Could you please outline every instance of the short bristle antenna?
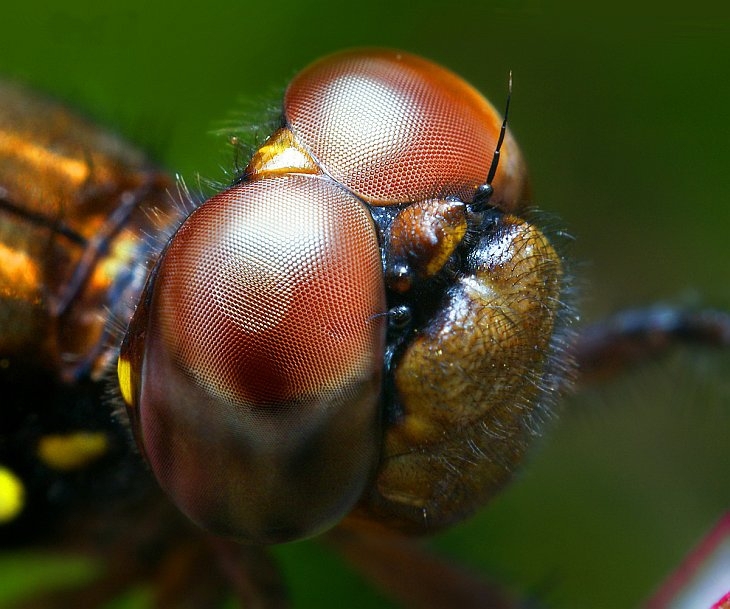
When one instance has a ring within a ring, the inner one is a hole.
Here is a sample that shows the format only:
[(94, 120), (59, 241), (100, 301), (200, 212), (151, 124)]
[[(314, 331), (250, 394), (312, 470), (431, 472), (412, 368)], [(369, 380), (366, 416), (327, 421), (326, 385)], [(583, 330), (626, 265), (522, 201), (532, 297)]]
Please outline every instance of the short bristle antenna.
[(485, 182), (477, 188), (476, 192), (471, 204), (471, 208), (475, 211), (482, 211), (487, 207), (494, 191), (492, 185), (498, 166), (501, 150), (506, 133), (512, 90), (512, 72), (509, 71), (508, 92), (506, 101), (504, 115), (497, 143), (493, 155), (490, 167)]
[(491, 185), (496, 174), (500, 157), (500, 152), (505, 136), (507, 127), (509, 110), (512, 92), (512, 71), (509, 71), (508, 92), (502, 124), (498, 140), (495, 149), (491, 165), (486, 180), (486, 184)]

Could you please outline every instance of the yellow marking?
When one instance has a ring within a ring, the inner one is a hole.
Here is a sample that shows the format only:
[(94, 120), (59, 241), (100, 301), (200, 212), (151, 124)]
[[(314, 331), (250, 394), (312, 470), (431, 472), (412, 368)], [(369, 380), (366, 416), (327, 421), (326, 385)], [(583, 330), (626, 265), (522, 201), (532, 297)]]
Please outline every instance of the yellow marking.
[(133, 407), (133, 393), (131, 365), (128, 359), (121, 356), (118, 359), (117, 369), (120, 391), (124, 401), (129, 407)]
[(319, 174), (320, 170), (308, 152), (298, 144), (294, 135), (288, 128), (281, 128), (274, 133), (260, 149), (254, 154), (245, 171), (245, 175), (250, 179), (262, 179), (292, 173)]
[(467, 229), (466, 218), (460, 218), (457, 222), (449, 223), (445, 222), (438, 227), (443, 231), (441, 239), (434, 249), (431, 259), (426, 263), (426, 276), (430, 277), (436, 275), (443, 267), (449, 258), (462, 241)]
[(22, 286), (27, 289), (37, 290), (41, 282), (41, 280), (38, 267), (33, 258), (26, 252), (16, 250), (0, 243), (0, 258), (3, 262), (2, 271), (2, 280), (1, 284), (15, 287)]
[(138, 241), (135, 234), (130, 233), (114, 239), (109, 255), (105, 256), (96, 266), (90, 280), (91, 289), (103, 291), (107, 289), (123, 269), (127, 269), (134, 264), (135, 256), (138, 251)]
[(50, 434), (41, 438), (37, 449), (38, 458), (50, 468), (63, 471), (69, 471), (82, 468), (101, 457), (107, 452), (109, 445), (107, 435), (103, 432), (82, 432), (63, 434)]
[(4, 466), (0, 466), (0, 524), (9, 522), (16, 518), (23, 509), (25, 500), (25, 491), (24, 486), (20, 479), (10, 470)]
[(60, 175), (65, 175), (73, 183), (82, 184), (88, 179), (90, 170), (87, 162), (76, 160), (54, 152), (45, 146), (36, 144), (24, 137), (5, 131), (0, 130), (0, 156), (10, 156), (23, 159), (32, 166), (42, 168), (44, 172), (53, 171)]

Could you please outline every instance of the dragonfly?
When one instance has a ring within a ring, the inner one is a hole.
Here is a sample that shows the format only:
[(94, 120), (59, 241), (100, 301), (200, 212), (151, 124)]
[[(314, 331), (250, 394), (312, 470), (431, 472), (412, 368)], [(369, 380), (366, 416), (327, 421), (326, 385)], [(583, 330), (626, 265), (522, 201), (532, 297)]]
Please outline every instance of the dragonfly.
[(246, 606), (286, 607), (288, 593), (266, 546), (319, 535), (396, 601), (410, 607), (517, 607), (508, 592), (423, 550), (416, 539), (466, 520), (509, 482), (560, 397), (687, 342), (720, 347), (730, 344), (730, 317), (722, 311), (653, 307), (626, 312), (577, 330), (572, 281), (558, 243), (561, 237), (540, 229), (530, 209), (530, 186), (520, 150), (500, 113), (469, 84), (439, 65), (401, 51), (369, 49), (341, 52), (308, 66), (291, 81), (267, 141), (252, 146), (231, 134), (237, 157), (249, 159), (224, 189), (207, 200), (152, 164), (135, 148), (51, 101), (8, 83), (0, 89), (0, 369), (4, 416), (0, 447), (0, 538), (4, 547), (53, 547), (100, 556), (107, 568), (92, 582), (19, 601), (22, 607), (101, 606), (140, 581), (151, 582), (155, 607), (216, 607), (233, 595)]

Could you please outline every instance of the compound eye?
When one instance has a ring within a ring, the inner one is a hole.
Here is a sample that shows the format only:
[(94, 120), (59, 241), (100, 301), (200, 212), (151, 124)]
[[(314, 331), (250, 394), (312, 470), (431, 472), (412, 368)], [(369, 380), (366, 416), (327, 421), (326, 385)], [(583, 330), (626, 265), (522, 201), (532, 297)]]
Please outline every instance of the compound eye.
[[(437, 198), (455, 197), (470, 202), (477, 189), (486, 179), (500, 132), (502, 119), (492, 105), (470, 85), (451, 72), (426, 60), (406, 53), (380, 49), (346, 51), (324, 58), (301, 71), (288, 87), (284, 101), (285, 117), (298, 142), (312, 155), (325, 172), (371, 203), (385, 205)], [(493, 184), (495, 191), (490, 203), (506, 210), (515, 210), (524, 204), (528, 189), (526, 170), (518, 147), (508, 131), (501, 152), (501, 160)]]
[(212, 198), (190, 216), (169, 244), (147, 289), (147, 304), (138, 309), (120, 359), (120, 368), (131, 366), (127, 392), (137, 440), (162, 487), (191, 519), (213, 532), (246, 541), (272, 543), (313, 535), (332, 525), (353, 507), (371, 478), (380, 450), (380, 375), (383, 357), (385, 299), (379, 250), (372, 219), (360, 201), (323, 180), (309, 176), (290, 176), (239, 185)]

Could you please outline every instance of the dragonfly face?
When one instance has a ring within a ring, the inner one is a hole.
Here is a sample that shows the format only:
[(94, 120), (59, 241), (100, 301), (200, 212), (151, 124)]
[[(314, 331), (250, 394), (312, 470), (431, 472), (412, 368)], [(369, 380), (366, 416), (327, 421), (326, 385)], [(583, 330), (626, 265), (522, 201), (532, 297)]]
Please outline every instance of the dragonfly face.
[[(519, 151), (509, 135), (500, 149), (503, 156), (489, 208), (472, 202), (489, 172), (502, 121), (487, 101), (452, 73), (419, 58), (389, 51), (356, 51), (329, 57), (304, 70), (290, 85), (284, 97), (282, 125), (255, 155), (240, 180), (193, 212), (172, 237), (153, 270), (124, 342), (119, 362), (121, 384), (139, 446), (164, 489), (189, 517), (210, 530), (242, 540), (268, 543), (311, 535), (341, 519), (361, 500), (357, 515), (407, 530), (426, 530), (448, 524), (473, 511), (506, 477), (523, 452), (534, 415), (544, 402), (540, 381), (556, 350), (552, 337), (559, 311), (561, 262), (545, 237), (518, 214), (525, 201), (526, 179)], [(388, 310), (397, 307), (412, 320), (386, 332)], [(468, 432), (474, 424), (493, 419), (496, 439)], [(477, 466), (454, 477), (452, 459), (478, 462)]]
[[(571, 313), (564, 303), (565, 274), (560, 256), (527, 214), (529, 187), (520, 151), (494, 108), (470, 86), (446, 69), (402, 52), (368, 50), (342, 53), (320, 60), (297, 75), (284, 95), (281, 123), (230, 187), (203, 203), (175, 192), (174, 182), (130, 148), (61, 108), (12, 87), (0, 90), (0, 318), (0, 356), (4, 384), (38, 385), (38, 397), (49, 402), (34, 413), (18, 403), (9, 431), (3, 430), (0, 488), (12, 509), (0, 513), (5, 531), (22, 521), (25, 532), (58, 505), (47, 490), (58, 475), (66, 481), (65, 498), (99, 478), (146, 496), (150, 488), (126, 435), (130, 435), (160, 486), (180, 511), (206, 530), (239, 541), (267, 544), (314, 535), (343, 520), (348, 527), (422, 534), (456, 523), (477, 510), (511, 478), (547, 409), (572, 370), (567, 351)], [(117, 357), (116, 403), (101, 382)]]
[[(510, 134), (498, 144), (502, 120), (489, 103), (457, 76), (420, 58), (390, 51), (352, 51), (324, 59), (299, 73), (285, 93), (281, 126), (262, 147), (233, 186), (202, 205), (186, 218), (164, 193), (171, 184), (132, 153), (53, 105), (33, 100), (27, 107), (16, 90), (6, 92), (3, 220), (6, 262), (16, 261), (17, 275), (6, 274), (5, 317), (22, 321), (20, 337), (5, 329), (2, 355), (15, 367), (24, 353), (42, 347), (53, 373), (67, 381), (98, 377), (114, 350), (107, 346), (108, 327), (99, 320), (107, 310), (127, 328), (118, 365), (120, 386), (139, 448), (163, 488), (183, 512), (207, 529), (241, 540), (268, 543), (311, 535), (338, 522), (359, 503), (356, 516), (408, 531), (430, 530), (464, 518), (504, 483), (521, 456), (548, 388), (541, 380), (555, 360), (559, 341), (554, 339), (562, 274), (560, 260), (545, 237), (521, 216), (528, 185), (521, 156)], [(43, 117), (49, 109), (74, 127), (47, 133)], [(473, 201), (492, 166), (496, 169), (489, 203)], [(455, 475), (454, 460), (476, 463)], [(492, 436), (472, 432), (475, 425), (492, 426)], [(400, 322), (388, 325), (389, 310), (398, 311)], [(172, 238), (143, 239), (142, 234), (161, 234)], [(502, 156), (498, 168), (492, 157), (498, 148)], [(9, 234), (20, 226), (19, 240)]]

